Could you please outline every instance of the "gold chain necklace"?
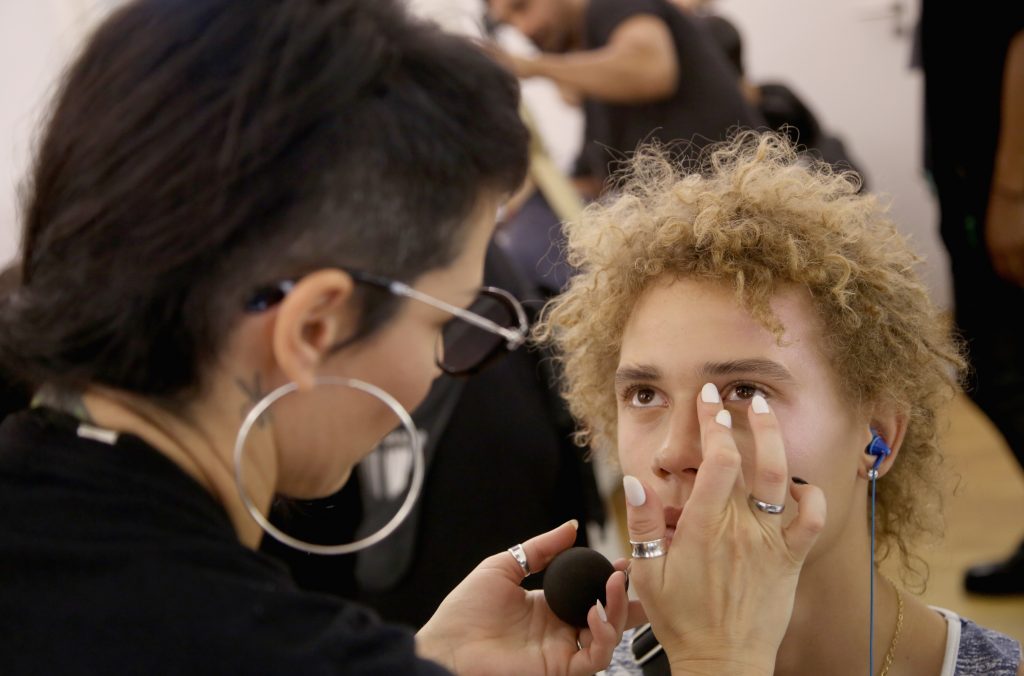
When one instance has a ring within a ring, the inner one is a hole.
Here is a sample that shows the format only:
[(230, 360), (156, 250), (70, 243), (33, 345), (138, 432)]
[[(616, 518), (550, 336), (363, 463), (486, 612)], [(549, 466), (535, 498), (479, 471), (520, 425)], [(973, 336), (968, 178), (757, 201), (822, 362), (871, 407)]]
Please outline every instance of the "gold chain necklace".
[(902, 594), (898, 588), (890, 581), (896, 593), (898, 608), (895, 631), (888, 650), (885, 656), (879, 676), (887, 676), (888, 672), (894, 661), (895, 650), (901, 633), (904, 615), (904, 606)]

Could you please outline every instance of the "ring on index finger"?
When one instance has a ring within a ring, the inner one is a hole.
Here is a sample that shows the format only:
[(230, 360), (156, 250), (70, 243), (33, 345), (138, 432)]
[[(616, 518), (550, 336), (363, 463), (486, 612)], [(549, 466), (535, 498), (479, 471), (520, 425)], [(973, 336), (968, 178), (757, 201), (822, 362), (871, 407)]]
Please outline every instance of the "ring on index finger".
[(665, 537), (652, 540), (636, 542), (637, 541), (630, 541), (633, 558), (647, 559), (660, 557), (667, 555), (667, 550), (665, 546), (667, 541)]
[(762, 501), (751, 494), (747, 497), (751, 505), (758, 510), (765, 513), (774, 515), (781, 514), (785, 508), (785, 504), (778, 504)]
[(524, 578), (530, 575), (531, 571), (524, 548), (521, 544), (516, 544), (507, 550), (513, 557), (524, 573)]

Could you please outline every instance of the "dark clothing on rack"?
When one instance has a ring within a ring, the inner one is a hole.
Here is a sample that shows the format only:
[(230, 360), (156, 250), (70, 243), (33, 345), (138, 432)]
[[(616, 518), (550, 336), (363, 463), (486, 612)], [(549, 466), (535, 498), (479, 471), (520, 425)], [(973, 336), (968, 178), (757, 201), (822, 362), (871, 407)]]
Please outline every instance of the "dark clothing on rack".
[(831, 165), (838, 171), (855, 170), (862, 179), (861, 190), (867, 190), (867, 179), (862, 169), (854, 162), (842, 140), (837, 136), (826, 131), (808, 105), (787, 85), (776, 82), (767, 82), (757, 85), (759, 96), (758, 109), (765, 119), (768, 128), (785, 133), (796, 146), (806, 148), (802, 152)]
[(10, 416), (0, 428), (0, 670), (5, 674), (368, 674), (447, 674), (440, 666), (417, 658), (411, 633), (379, 622), (371, 612), (330, 596), (300, 591), (280, 564), (241, 545), (224, 510), (200, 485), (167, 458), (135, 436), (121, 434), (113, 444), (81, 437), (78, 422), (69, 417), (40, 408)]
[(761, 128), (765, 122), (741, 94), (736, 74), (721, 51), (696, 21), (665, 0), (591, 0), (585, 14), (584, 49), (595, 49), (605, 46), (616, 29), (627, 20), (639, 15), (651, 15), (664, 22), (671, 32), (679, 66), (678, 84), (675, 93), (663, 100), (637, 104), (615, 104), (589, 99), (584, 102), (586, 133), (577, 173), (604, 179), (609, 173), (609, 162), (635, 150), (639, 143), (656, 139), (666, 143), (680, 140), (693, 143), (689, 148), (679, 147), (685, 157), (693, 157), (699, 149), (710, 142), (725, 140), (729, 131), (736, 127)]

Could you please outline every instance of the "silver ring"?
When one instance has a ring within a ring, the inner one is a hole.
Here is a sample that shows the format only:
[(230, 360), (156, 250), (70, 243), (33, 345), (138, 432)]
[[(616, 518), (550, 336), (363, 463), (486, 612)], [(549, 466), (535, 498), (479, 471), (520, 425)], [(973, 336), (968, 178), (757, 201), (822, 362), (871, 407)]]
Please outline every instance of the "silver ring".
[(516, 544), (507, 550), (513, 557), (524, 573), (524, 578), (531, 574), (530, 568), (524, 548), (521, 544)]
[(667, 555), (667, 550), (665, 546), (667, 541), (665, 537), (652, 540), (639, 542), (629, 541), (632, 548), (632, 558), (648, 559), (661, 557)]
[(785, 504), (776, 504), (762, 501), (750, 494), (748, 499), (755, 508), (765, 513), (774, 515), (781, 514), (785, 508)]

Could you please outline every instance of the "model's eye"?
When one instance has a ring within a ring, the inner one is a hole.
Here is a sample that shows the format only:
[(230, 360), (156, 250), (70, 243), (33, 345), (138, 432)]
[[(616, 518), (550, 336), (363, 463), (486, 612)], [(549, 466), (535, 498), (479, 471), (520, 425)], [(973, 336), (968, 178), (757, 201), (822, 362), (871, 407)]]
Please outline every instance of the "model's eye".
[(729, 401), (740, 401), (752, 399), (755, 395), (759, 394), (768, 399), (768, 394), (765, 389), (752, 383), (736, 383), (723, 390), (723, 399)]
[(623, 398), (628, 406), (636, 408), (644, 408), (661, 406), (665, 404), (665, 399), (656, 389), (645, 386), (635, 386), (630, 388), (623, 394)]

